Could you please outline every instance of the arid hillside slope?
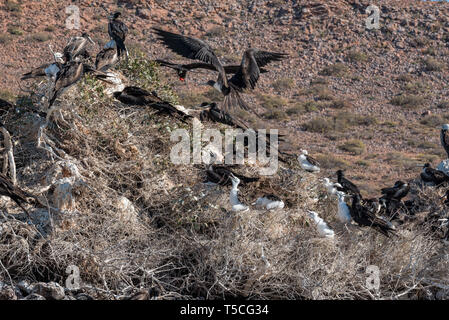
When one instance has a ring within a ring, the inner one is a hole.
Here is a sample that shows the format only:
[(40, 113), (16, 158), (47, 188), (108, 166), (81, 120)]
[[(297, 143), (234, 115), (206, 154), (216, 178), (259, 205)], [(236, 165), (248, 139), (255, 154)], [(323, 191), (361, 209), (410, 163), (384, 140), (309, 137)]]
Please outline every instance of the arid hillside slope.
[[(21, 73), (50, 59), (48, 45), (61, 50), (69, 37), (87, 30), (101, 47), (107, 40), (107, 15), (100, 3), (109, 11), (119, 9), (123, 11), (125, 21), (130, 27), (129, 45), (144, 49), (150, 59), (167, 58), (183, 61), (157, 43), (150, 27), (157, 26), (203, 38), (213, 46), (225, 62), (239, 62), (243, 50), (250, 46), (273, 51), (282, 51), (290, 54), (290, 59), (270, 66), (270, 73), (264, 74), (255, 93), (246, 96), (247, 100), (255, 105), (261, 105), (271, 127), (286, 130), (292, 138), (294, 149), (302, 147), (318, 157), (333, 176), (336, 167), (346, 168), (350, 176), (357, 180), (366, 194), (376, 195), (378, 189), (400, 178), (414, 178), (419, 171), (415, 166), (426, 161), (438, 162), (444, 155), (438, 139), (438, 129), (441, 124), (449, 121), (447, 92), (448, 58), (449, 4), (441, 2), (405, 1), (378, 1), (374, 2), (380, 9), (380, 30), (367, 30), (365, 25), (367, 1), (346, 0), (332, 1), (229, 1), (219, 4), (213, 1), (21, 1), (7, 0), (0, 7), (0, 68), (2, 75), (0, 82), (2, 96), (11, 98), (20, 93), (17, 81)], [(186, 84), (180, 82), (172, 72), (166, 72), (184, 104), (199, 103), (215, 97), (206, 87), (198, 85), (208, 79), (207, 73), (191, 73)], [(68, 30), (65, 26), (67, 4), (80, 6), (81, 30)]]

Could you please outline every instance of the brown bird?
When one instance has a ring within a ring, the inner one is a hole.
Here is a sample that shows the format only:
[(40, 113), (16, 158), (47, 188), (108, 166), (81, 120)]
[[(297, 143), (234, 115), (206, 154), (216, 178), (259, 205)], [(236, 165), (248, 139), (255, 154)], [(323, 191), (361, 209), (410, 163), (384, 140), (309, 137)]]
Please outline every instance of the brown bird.
[(62, 95), (62, 93), (81, 79), (84, 73), (84, 68), (85, 68), (83, 63), (78, 61), (70, 61), (62, 66), (62, 70), (57, 74), (54, 87), (49, 100), (49, 109), (58, 97)]
[(379, 232), (388, 237), (395, 232), (395, 228), (387, 221), (378, 217), (369, 209), (361, 204), (361, 198), (360, 194), (354, 194), (352, 198), (352, 205), (350, 208), (350, 212), (351, 216), (356, 223), (360, 226), (367, 226), (372, 228)]
[(125, 104), (131, 105), (148, 106), (158, 111), (158, 113), (164, 113), (173, 116), (184, 122), (189, 118), (193, 117), (176, 108), (168, 102), (164, 100), (157, 96), (156, 92), (151, 92), (151, 93), (144, 89), (137, 87), (133, 86), (129, 86), (124, 88), (124, 90), (120, 92), (114, 92), (113, 94), (116, 99)]

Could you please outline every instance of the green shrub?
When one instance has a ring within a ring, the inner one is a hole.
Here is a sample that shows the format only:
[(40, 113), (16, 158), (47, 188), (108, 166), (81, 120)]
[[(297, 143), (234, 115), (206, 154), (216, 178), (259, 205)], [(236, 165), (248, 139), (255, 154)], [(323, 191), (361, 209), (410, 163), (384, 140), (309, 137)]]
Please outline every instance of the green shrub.
[(280, 91), (288, 90), (294, 87), (294, 82), (292, 79), (288, 78), (282, 78), (277, 80), (272, 83), (272, 86), (275, 90)]
[(19, 27), (15, 26), (9, 26), (7, 29), (8, 32), (13, 35), (23, 35), (23, 29), (22, 31)]
[(51, 25), (49, 25), (45, 27), (44, 31), (49, 32), (53, 32), (57, 29), (53, 26)]
[(222, 36), (226, 35), (226, 29), (224, 27), (220, 26), (218, 26), (211, 28), (206, 34), (207, 36), (212, 37), (224, 37)]
[(334, 126), (333, 125), (331, 121), (326, 119), (320, 118), (315, 118), (304, 124), (304, 129), (307, 131), (321, 133), (323, 134), (332, 131)]
[(21, 7), (20, 4), (15, 1), (11, 0), (6, 0), (5, 5), (6, 9), (11, 12), (19, 12), (21, 11)]
[(45, 32), (41, 32), (33, 34), (30, 37), (30, 39), (40, 42), (45, 42), (52, 39), (52, 37), (49, 33)]
[(324, 85), (313, 85), (308, 91), (309, 93), (314, 95), (318, 100), (332, 100), (334, 96), (333, 92), (326, 86)]
[(352, 103), (350, 101), (343, 99), (338, 99), (329, 103), (328, 107), (335, 109), (341, 109), (350, 108), (352, 107)]
[(430, 57), (423, 60), (424, 67), (426, 71), (435, 71), (439, 72), (443, 70), (444, 68), (444, 63), (441, 62), (434, 58)]
[(348, 52), (347, 55), (348, 60), (352, 62), (363, 62), (368, 60), (368, 56), (364, 53), (354, 49)]
[(317, 77), (319, 78), (312, 79), (310, 83), (312, 85), (319, 84), (323, 85), (327, 85), (329, 83), (327, 79), (322, 77)]
[(425, 101), (424, 97), (416, 95), (410, 94), (401, 94), (401, 95), (393, 97), (389, 102), (393, 105), (400, 106), (411, 109), (419, 107), (423, 105)]
[(366, 148), (364, 143), (360, 140), (350, 140), (339, 146), (337, 147), (341, 150), (346, 152), (351, 153), (355, 155), (360, 155), (364, 152)]
[(309, 102), (299, 103), (301, 102), (296, 103), (290, 107), (286, 110), (287, 115), (291, 116), (294, 115), (302, 114), (307, 112), (311, 112), (319, 110), (319, 106), (316, 102), (312, 101), (307, 101)]
[(0, 33), (0, 44), (6, 44), (11, 40), (11, 36), (9, 34), (5, 33)]
[(399, 81), (406, 82), (411, 82), (413, 80), (413, 76), (409, 74), (403, 74), (397, 77), (398, 82)]
[(442, 124), (442, 120), (440, 116), (435, 115), (431, 115), (421, 119), (420, 123), (426, 126), (433, 127), (438, 127)]
[(335, 63), (335, 64), (325, 67), (322, 71), (321, 69), (320, 75), (330, 76), (341, 77), (348, 73), (348, 67), (342, 63)]
[(269, 110), (268, 112), (264, 113), (264, 117), (268, 119), (283, 120), (287, 119), (288, 118), (286, 113), (284, 111), (280, 110)]
[(264, 108), (269, 110), (281, 108), (286, 105), (287, 105), (287, 100), (279, 96), (271, 95), (260, 95), (257, 97), (261, 104)]
[(159, 97), (174, 104), (178, 104), (178, 97), (169, 84), (162, 82), (160, 71), (156, 63), (147, 59), (144, 52), (136, 48), (128, 48), (130, 54), (128, 62), (124, 58), (117, 67), (128, 79), (130, 83), (143, 88), (149, 91), (156, 91)]
[(350, 167), (350, 163), (347, 161), (336, 156), (332, 154), (319, 154), (315, 156), (317, 160), (320, 164), (320, 167), (326, 169), (334, 169), (336, 168), (345, 169)]

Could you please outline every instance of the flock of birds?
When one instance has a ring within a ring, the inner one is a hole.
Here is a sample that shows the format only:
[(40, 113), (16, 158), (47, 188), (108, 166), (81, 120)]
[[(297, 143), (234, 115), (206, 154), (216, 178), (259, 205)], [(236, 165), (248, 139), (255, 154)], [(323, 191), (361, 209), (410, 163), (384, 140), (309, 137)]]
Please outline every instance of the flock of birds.
[[(288, 54), (264, 51), (251, 48), (244, 52), (240, 65), (223, 65), (211, 47), (202, 40), (174, 33), (158, 28), (152, 28), (158, 39), (169, 49), (182, 57), (198, 61), (188, 64), (178, 64), (159, 59), (153, 61), (161, 66), (174, 69), (181, 81), (186, 81), (187, 73), (196, 69), (203, 69), (219, 73), (216, 81), (210, 80), (206, 83), (219, 91), (225, 97), (219, 107), (216, 103), (201, 103), (200, 121), (211, 121), (225, 124), (245, 130), (250, 128), (246, 122), (234, 115), (231, 111), (237, 108), (252, 112), (260, 118), (256, 110), (245, 102), (240, 94), (254, 89), (261, 74), (268, 72), (265, 68), (269, 63), (288, 58)], [(45, 76), (53, 85), (48, 97), (47, 116), (56, 100), (69, 88), (81, 80), (84, 74), (91, 74), (100, 80), (106, 81), (110, 75), (106, 73), (124, 57), (128, 61), (129, 54), (125, 44), (128, 29), (124, 22), (120, 20), (120, 11), (109, 16), (108, 31), (110, 40), (96, 56), (94, 66), (88, 63), (91, 57), (87, 49), (89, 43), (95, 44), (87, 33), (71, 38), (62, 53), (56, 52), (49, 46), (55, 61), (40, 66), (22, 75), (21, 81)], [(382, 196), (377, 199), (364, 199), (356, 185), (345, 177), (343, 171), (337, 170), (337, 182), (331, 182), (327, 177), (322, 180), (329, 196), (337, 198), (338, 208), (338, 218), (342, 223), (347, 224), (353, 221), (360, 226), (368, 226), (378, 231), (387, 237), (395, 233), (396, 229), (392, 222), (396, 219), (401, 211), (412, 212), (413, 200), (403, 201), (410, 191), (410, 186), (402, 181), (397, 181), (393, 187), (381, 189)], [(193, 117), (186, 111), (160, 98), (157, 94), (135, 86), (127, 86), (121, 91), (114, 92), (112, 96), (124, 104), (150, 107), (158, 113), (169, 115), (184, 122)], [(232, 211), (247, 211), (250, 207), (240, 202), (238, 195), (238, 185), (256, 182), (258, 178), (247, 177), (236, 173), (232, 165), (217, 164), (217, 155), (211, 151), (211, 162), (206, 169), (208, 183), (223, 185), (231, 185), (230, 202)], [(13, 184), (6, 175), (0, 174), (0, 194), (10, 197), (14, 201), (27, 213), (24, 204), (29, 202), (28, 198), (36, 198)], [(439, 186), (449, 182), (449, 177), (445, 172), (431, 168), (430, 164), (425, 164), (420, 177), (424, 183)], [(269, 210), (284, 208), (285, 204), (279, 197), (272, 193), (266, 193), (255, 201), (252, 205)], [(307, 150), (303, 150), (297, 158), (302, 169), (314, 173), (320, 172), (320, 163), (308, 154)], [(319, 233), (325, 237), (334, 237), (334, 232), (316, 212), (309, 211), (309, 215), (316, 224)], [(441, 142), (449, 156), (449, 125), (444, 125), (441, 131)], [(286, 162), (284, 156), (290, 155), (278, 150), (280, 160)], [(0, 100), (1, 108), (5, 107), (6, 101)], [(345, 201), (349, 198), (353, 201), (349, 206)], [(278, 141), (284, 141), (283, 136), (279, 134)], [(449, 204), (449, 189), (445, 203)], [(266, 139), (269, 146), (268, 134)]]

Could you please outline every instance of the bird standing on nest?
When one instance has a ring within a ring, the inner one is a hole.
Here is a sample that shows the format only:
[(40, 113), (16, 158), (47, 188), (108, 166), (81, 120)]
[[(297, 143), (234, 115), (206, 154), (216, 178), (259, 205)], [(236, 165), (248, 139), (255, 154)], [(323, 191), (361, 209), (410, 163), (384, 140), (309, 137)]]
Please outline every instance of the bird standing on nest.
[(261, 197), (259, 197), (253, 205), (264, 208), (267, 210), (282, 209), (285, 205), (281, 198), (273, 194), (266, 194)]
[(445, 183), (449, 181), (449, 176), (448, 176), (443, 172), (439, 170), (435, 169), (431, 167), (430, 163), (426, 163), (423, 167), (423, 169), (420, 175), (421, 178), (423, 182), (428, 184), (432, 184), (436, 186), (440, 186)]
[(337, 187), (341, 188), (342, 186), (338, 183), (332, 183), (329, 178), (324, 178), (323, 181), (324, 187), (325, 187), (328, 194), (328, 195), (332, 196), (337, 194)]
[(320, 170), (319, 166), (319, 162), (315, 159), (308, 155), (308, 151), (306, 150), (302, 150), (302, 153), (298, 156), (298, 160), (300, 163), (301, 167), (305, 170), (309, 172), (319, 172)]
[(232, 187), (230, 193), (230, 201), (231, 207), (233, 212), (248, 211), (249, 207), (241, 203), (238, 197), (238, 190), (239, 192), (238, 186), (240, 183), (240, 179), (235, 176), (231, 173), (230, 178), (232, 183)]
[(241, 182), (246, 183), (256, 182), (260, 179), (257, 177), (247, 177), (243, 175), (236, 173), (231, 169), (237, 167), (233, 165), (224, 165), (214, 164), (217, 160), (217, 156), (214, 152), (210, 152), (210, 157), (211, 161), (207, 168), (206, 172), (208, 181), (213, 183), (218, 184), (223, 186), (231, 184), (232, 181), (231, 176), (235, 176), (239, 179), (239, 183)]
[(345, 195), (342, 191), (337, 191), (336, 193), (338, 201), (338, 207), (337, 214), (339, 221), (345, 224), (350, 223), (352, 219), (351, 218), (350, 210), (348, 206), (345, 201)]
[(116, 45), (118, 58), (120, 59), (124, 52), (128, 60), (129, 54), (124, 42), (128, 33), (128, 29), (124, 22), (122, 22), (119, 18), (121, 14), (120, 12), (116, 12), (109, 17), (108, 29), (108, 33), (111, 38), (115, 41)]
[(90, 56), (87, 52), (86, 47), (88, 43), (89, 42), (95, 45), (95, 43), (94, 42), (86, 32), (84, 32), (81, 37), (72, 37), (69, 42), (64, 49), (64, 55), (66, 58), (66, 62), (73, 60), (79, 56), (83, 55), (84, 56)]
[(367, 226), (372, 228), (379, 232), (388, 237), (395, 232), (395, 228), (387, 221), (378, 217), (367, 208), (361, 204), (361, 198), (359, 194), (354, 194), (352, 197), (352, 205), (350, 211), (351, 216), (356, 223), (360, 226)]
[(95, 66), (96, 70), (99, 70), (104, 72), (106, 71), (117, 63), (119, 59), (118, 54), (116, 48), (116, 44), (114, 40), (111, 40), (111, 41), (107, 43), (103, 49), (98, 53), (96, 57)]
[(341, 186), (342, 187), (337, 187), (337, 190), (349, 195), (359, 195), (362, 199), (360, 191), (357, 186), (346, 178), (345, 178), (344, 174), (342, 170), (338, 170), (337, 173), (338, 182)]
[(333, 239), (334, 237), (334, 231), (328, 227), (327, 223), (315, 212), (309, 210), (308, 213), (309, 215), (315, 223), (317, 228), (318, 233), (323, 237)]

